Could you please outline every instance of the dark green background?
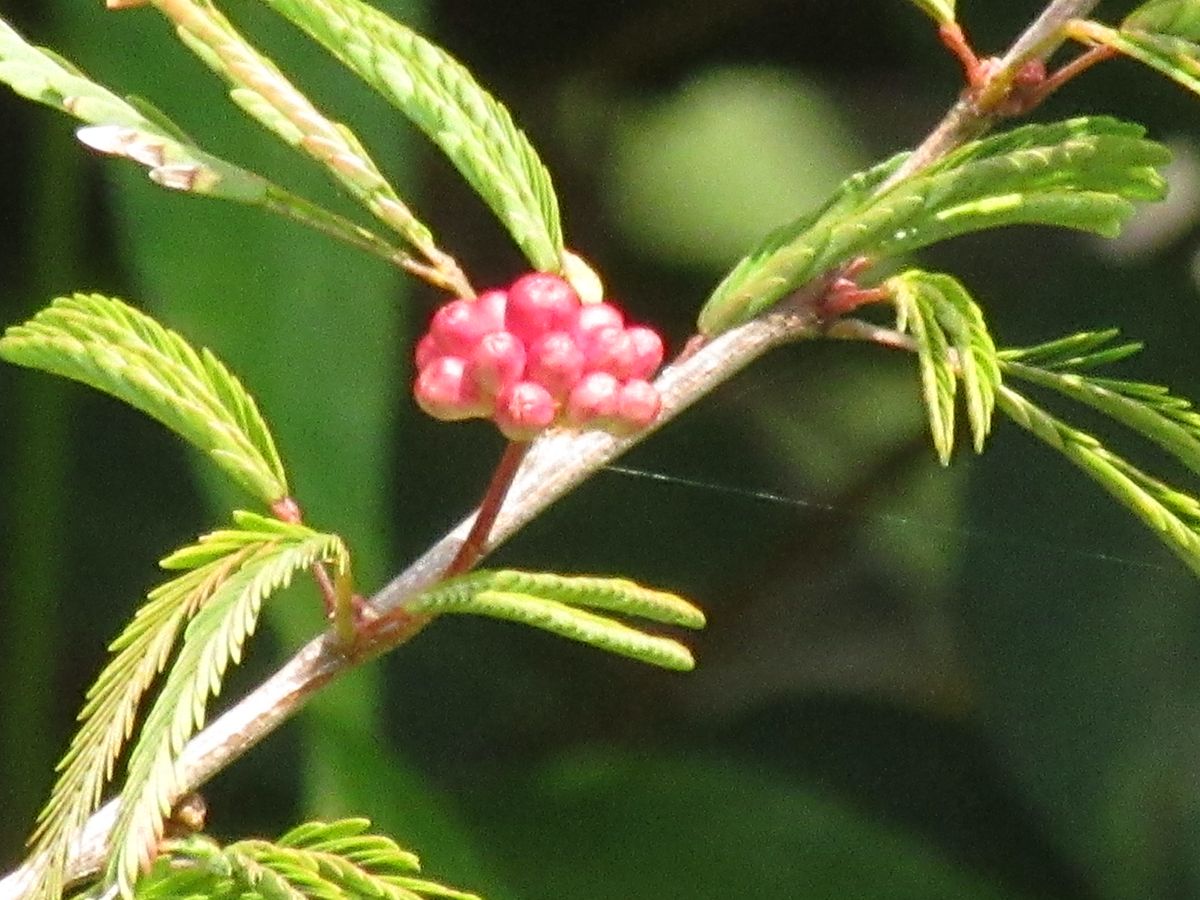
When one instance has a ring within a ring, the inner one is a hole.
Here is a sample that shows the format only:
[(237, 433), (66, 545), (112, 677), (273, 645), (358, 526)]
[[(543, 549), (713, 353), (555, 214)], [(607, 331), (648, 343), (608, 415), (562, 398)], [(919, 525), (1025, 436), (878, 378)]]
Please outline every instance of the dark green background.
[[(688, 594), (711, 613), (692, 676), (671, 675), (497, 622), (448, 621), (347, 681), (209, 786), (211, 829), (222, 836), (277, 832), (307, 815), (365, 814), (422, 854), (429, 874), (500, 898), (1200, 898), (1200, 591), (1190, 574), (1094, 486), (1011, 424), (1001, 423), (988, 453), (938, 470), (927, 442), (910, 360), (871, 348), (811, 345), (780, 351), (638, 449), (624, 464), (700, 483), (669, 483), (604, 471), (503, 549), (504, 565), (626, 575)], [(959, 75), (925, 20), (902, 0), (556, 0), (387, 0), (387, 10), (422, 24), (509, 104), (556, 174), (569, 242), (598, 265), (612, 294), (680, 345), (712, 283), (762, 232), (813, 205), (843, 175), (920, 138), (959, 90)], [(85, 288), (131, 299), (223, 356), (261, 400), (312, 522), (349, 538), (366, 588), (379, 584), (470, 509), (502, 444), (485, 425), (441, 426), (416, 414), (407, 392), (407, 349), (438, 298), (373, 260), (260, 214), (165, 194), (130, 166), (93, 158), (71, 139), (72, 122), (0, 93), (0, 321), (17, 322), (57, 294)], [(104, 648), (159, 576), (153, 561), (224, 519), (231, 500), (212, 473), (155, 424), (83, 387), (4, 367), (0, 392), (0, 857), (15, 862)], [(1196, 164), (1183, 165), (1175, 206), (1148, 214), (1149, 240), (1115, 249), (1072, 235), (1024, 229), (956, 241), (921, 258), (961, 276), (983, 304), (1001, 343), (1029, 343), (1083, 327), (1117, 324), (1151, 348), (1123, 371), (1197, 395)], [(0, 0), (0, 13), (115, 88), (149, 96), (208, 147), (349, 211), (317, 171), (254, 129), (149, 9), (108, 15), (95, 0)], [(352, 124), (478, 284), (502, 283), (521, 271), (521, 260), (481, 204), (395, 113), (250, 0), (227, 6), (325, 108)], [(1200, 103), (1131, 63), (1115, 62), (1072, 86), (1039, 117), (1098, 111), (1139, 118), (1193, 161), (1200, 153)], [(276, 599), (248, 662), (226, 689), (234, 697), (319, 627), (314, 596), (302, 588)], [(1001, 48), (1039, 8), (1038, 2), (962, 0), (965, 22), (983, 49)], [(1176, 476), (1154, 451), (1117, 439), (1142, 462)]]

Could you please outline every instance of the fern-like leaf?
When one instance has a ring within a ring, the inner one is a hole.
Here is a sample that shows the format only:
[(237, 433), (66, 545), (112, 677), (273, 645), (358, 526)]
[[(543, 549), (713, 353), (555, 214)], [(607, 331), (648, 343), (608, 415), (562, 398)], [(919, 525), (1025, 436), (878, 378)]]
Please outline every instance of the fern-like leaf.
[(269, 184), (258, 176), (200, 150), (167, 117), (139, 105), (139, 101), (119, 97), (55, 54), (27, 42), (16, 30), (0, 18), (0, 80), (22, 96), (74, 116), (91, 126), (80, 130), (80, 139), (103, 152), (118, 154), (148, 166), (152, 180), (166, 187), (253, 203), (265, 193)]
[(1194, 473), (1200, 475), (1200, 415), (1188, 400), (1172, 395), (1168, 388), (1158, 385), (1100, 377), (1088, 373), (1100, 360), (1106, 362), (1129, 355), (1138, 349), (1140, 345), (1127, 343), (1108, 346), (1117, 336), (1116, 331), (1098, 333), (1108, 339), (1103, 344), (1094, 342), (1082, 356), (1076, 348), (1062, 348), (1059, 353), (1070, 358), (1064, 359), (1047, 356), (1044, 348), (1021, 351), (1004, 351), (1001, 367), (1007, 375), (1054, 391), (1070, 399), (1085, 405), (1133, 430), (1161, 447)]
[(453, 613), (482, 615), (530, 625), (605, 650), (673, 670), (688, 671), (695, 667), (691, 652), (674, 640), (648, 634), (615, 620), (578, 607), (600, 609), (692, 628), (704, 626), (703, 613), (677, 596), (650, 590), (623, 579), (581, 578), (507, 571), (491, 572), (484, 571), (449, 580), (417, 598), (409, 608), (415, 613), (430, 615)]
[(209, 900), (358, 900), (365, 897), (386, 900), (420, 900), (427, 897), (448, 900), (481, 900), (478, 896), (419, 877), (419, 859), (390, 838), (368, 832), (370, 822), (364, 819), (348, 819), (332, 822), (311, 822), (292, 830), (276, 841), (246, 840), (222, 848), (206, 837), (194, 836), (174, 844), (136, 888), (136, 900), (178, 900), (182, 897), (202, 896)]
[(730, 272), (707, 302), (698, 321), (701, 332), (710, 336), (758, 315), (806, 283), (858, 255), (882, 258), (899, 255), (958, 235), (1012, 224), (1045, 224), (1115, 235), (1133, 208), (1131, 202), (1161, 199), (1166, 187), (1158, 169), (1171, 158), (1167, 148), (1145, 139), (1142, 127), (1097, 116), (1046, 125), (1031, 125), (966, 145), (934, 166), (881, 192), (879, 170), (852, 178), (819, 215), (807, 217), (774, 233)]
[(355, 0), (261, 0), (297, 25), (408, 116), (445, 154), (498, 217), (531, 263), (540, 270), (561, 271), (563, 266), (563, 240), (557, 199), (547, 170), (523, 132), (516, 127), (508, 110), (477, 83), (468, 70), (442, 49), (371, 6)]
[(69, 845), (81, 832), (90, 814), (99, 806), (103, 789), (113, 775), (115, 762), (131, 734), (139, 704), (152, 682), (165, 666), (181, 628), (248, 554), (244, 549), (210, 562), (150, 592), (148, 602), (139, 609), (131, 623), (109, 648), (113, 656), (87, 694), (85, 705), (78, 718), (82, 723), (58, 768), (59, 774), (49, 800), (39, 815), (37, 828), (30, 839), (31, 859), (39, 860), (38, 882), (30, 888), (32, 898), (56, 898), (61, 895)]
[(113, 777), (114, 765), (133, 728), (140, 701), (157, 675), (163, 670), (183, 626), (257, 550), (276, 541), (306, 537), (309, 530), (246, 512), (235, 512), (235, 528), (217, 531), (201, 537), (197, 543), (171, 554), (159, 564), (165, 569), (186, 572), (152, 591), (127, 628), (110, 646), (112, 657), (90, 689), (79, 717), (81, 725), (58, 769), (60, 774), (30, 840), (31, 858), (38, 861), (38, 881), (30, 891), (33, 898), (61, 896), (67, 850), (99, 803), (103, 787)]
[(1063, 422), (1007, 386), (1000, 386), (997, 405), (1013, 420), (1047, 444), (1060, 452), (1142, 521), (1181, 559), (1200, 576), (1200, 501), (1147, 474), (1110, 451), (1094, 437)]
[(60, 299), (24, 324), (10, 327), (0, 339), (0, 359), (71, 378), (113, 395), (154, 418), (204, 452), (244, 488), (267, 504), (288, 496), (287, 480), (275, 444), (254, 402), (241, 384), (209, 350), (195, 351), (183, 338), (121, 301), (96, 295), (78, 295)]
[(1099, 331), (1079, 333), (1026, 348), (1008, 348), (999, 352), (1000, 359), (1051, 370), (1067, 369), (1080, 372), (1117, 362), (1137, 354), (1144, 348), (1140, 342), (1113, 343), (1120, 333), (1116, 328)]
[(241, 203), (273, 212), (395, 262), (403, 259), (400, 251), (371, 232), (350, 221), (284, 189), (257, 174), (204, 151), (164, 114), (137, 97), (119, 97), (50, 51), (32, 45), (0, 18), (0, 80), (19, 94), (67, 114), (85, 123), (76, 133), (80, 141), (95, 151), (128, 159), (148, 169), (150, 180), (169, 190)]
[(884, 287), (891, 293), (897, 308), (899, 330), (909, 333), (916, 343), (924, 398), (935, 448), (943, 465), (948, 464), (952, 452), (955, 433), (955, 401), (957, 384), (961, 379), (968, 418), (976, 451), (981, 452), (990, 430), (995, 401), (995, 392), (1001, 381), (1001, 370), (997, 352), (980, 310), (960, 282), (948, 275), (912, 270), (888, 280)]
[(1078, 21), (1070, 23), (1068, 30), (1072, 37), (1082, 41), (1109, 47), (1159, 72), (1193, 93), (1200, 94), (1200, 5), (1193, 0), (1155, 0), (1140, 7), (1125, 19), (1118, 29), (1094, 21)]
[(248, 115), (292, 147), (297, 147), (324, 166), (328, 174), (358, 201), (430, 260), (442, 260), (429, 228), (414, 215), (380, 171), (363, 145), (347, 126), (329, 119), (267, 58), (250, 43), (209, 0), (158, 1), (154, 5), (175, 24), (179, 37), (206, 65), (230, 84), (230, 98)]
[(130, 759), (121, 805), (112, 835), (112, 852), (104, 880), (116, 886), (123, 897), (131, 898), (138, 872), (147, 866), (162, 835), (163, 824), (179, 791), (174, 762), (187, 740), (204, 722), (208, 699), (218, 693), (227, 667), (240, 661), (244, 645), (255, 629), (263, 600), (288, 585), (295, 572), (321, 562), (332, 563), (340, 571), (349, 566), (346, 550), (340, 539), (293, 524), (286, 535), (277, 531), (269, 539), (252, 546), (241, 566), (217, 587), (187, 626), (179, 654), (143, 725)]

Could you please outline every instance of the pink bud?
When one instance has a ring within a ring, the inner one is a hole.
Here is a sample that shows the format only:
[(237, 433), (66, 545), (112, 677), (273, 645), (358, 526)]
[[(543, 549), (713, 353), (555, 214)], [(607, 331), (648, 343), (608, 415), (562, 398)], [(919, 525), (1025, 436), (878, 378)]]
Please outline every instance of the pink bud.
[(481, 320), (487, 327), (488, 331), (497, 331), (503, 329), (507, 302), (507, 292), (497, 289), (492, 289), (481, 294), (473, 301), (476, 305)]
[(536, 338), (529, 347), (526, 374), (527, 378), (542, 385), (557, 399), (563, 399), (583, 375), (586, 358), (569, 333), (561, 331), (553, 331)]
[(612, 326), (607, 326), (592, 333), (587, 350), (586, 370), (590, 372), (598, 371), (607, 372), (622, 381), (627, 380), (637, 367), (638, 359), (637, 350), (629, 334), (625, 329)]
[(621, 387), (618, 397), (617, 419), (628, 431), (636, 431), (647, 427), (657, 418), (661, 408), (661, 396), (652, 384), (643, 380), (630, 380)]
[(618, 399), (621, 386), (615, 377), (606, 372), (595, 372), (584, 376), (571, 391), (566, 404), (565, 416), (568, 423), (576, 427), (590, 426), (602, 427), (607, 421), (618, 414)]
[(557, 275), (536, 272), (518, 278), (509, 288), (504, 326), (528, 344), (548, 331), (570, 330), (580, 309), (580, 300), (573, 288), (564, 280)]
[(664, 346), (661, 337), (652, 329), (640, 326), (628, 328), (626, 332), (635, 349), (636, 361), (628, 376), (633, 379), (650, 379), (662, 364), (664, 356)]
[(467, 376), (485, 397), (493, 398), (518, 381), (523, 375), (526, 364), (526, 352), (524, 344), (512, 333), (505, 331), (496, 331), (482, 337), (472, 352), (467, 364)]
[(439, 346), (435, 337), (428, 332), (418, 341), (415, 351), (415, 365), (418, 370), (425, 369), (435, 358), (445, 355), (445, 351)]
[(553, 422), (557, 412), (556, 402), (544, 386), (533, 382), (523, 381), (513, 385), (498, 397), (492, 419), (506, 437), (514, 441), (527, 441), (533, 439)]
[(432, 320), (429, 332), (446, 353), (467, 358), (483, 335), (497, 329), (489, 310), (477, 301), (463, 300), (459, 299), (449, 302), (437, 310)]
[(598, 303), (582, 306), (576, 318), (573, 333), (580, 344), (586, 351), (590, 339), (590, 335), (606, 327), (612, 327), (623, 328), (625, 324), (624, 316), (618, 308), (608, 303)]
[(430, 416), (445, 421), (455, 421), (480, 416), (486, 412), (473, 385), (465, 378), (466, 363), (462, 358), (454, 356), (442, 356), (436, 358), (421, 370), (414, 385), (414, 396), (419, 406)]

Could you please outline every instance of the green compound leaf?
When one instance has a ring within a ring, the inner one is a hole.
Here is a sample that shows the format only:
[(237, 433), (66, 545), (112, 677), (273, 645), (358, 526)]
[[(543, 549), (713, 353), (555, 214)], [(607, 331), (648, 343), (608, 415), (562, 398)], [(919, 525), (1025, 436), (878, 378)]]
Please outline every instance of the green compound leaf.
[(0, 340), (0, 359), (80, 381), (116, 397), (156, 419), (207, 454), (241, 486), (268, 505), (288, 495), (287, 481), (274, 441), (250, 394), (207, 348), (197, 352), (183, 338), (123, 302), (98, 295), (78, 295), (58, 299), (26, 323), (8, 328)]
[[(204, 724), (208, 699), (218, 694), (228, 666), (239, 662), (245, 644), (255, 629), (263, 601), (289, 584), (294, 573), (320, 563), (330, 563), (339, 573), (349, 570), (348, 553), (340, 538), (296, 525), (286, 526), (286, 533), (260, 517), (241, 513), (238, 525), (260, 524), (258, 540), (230, 532), (218, 532), (210, 539), (217, 544), (245, 542), (245, 559), (212, 592), (188, 624), (178, 656), (148, 714), (130, 757), (120, 808), (111, 839), (113, 849), (105, 875), (105, 884), (116, 884), (122, 897), (132, 897), (138, 873), (152, 861), (163, 833), (164, 821), (180, 789), (174, 762), (189, 737)], [(174, 565), (182, 565), (179, 556), (168, 560)]]
[[(1139, 345), (1125, 343), (1108, 348), (1096, 343), (1083, 355), (1073, 348), (1066, 351), (1077, 359), (1058, 360), (1038, 354), (1043, 348), (1021, 351), (1003, 351), (1001, 365), (1006, 375), (1052, 390), (1072, 400), (1083, 404), (1131, 429), (1161, 447), (1194, 473), (1200, 475), (1200, 416), (1188, 400), (1172, 395), (1168, 388), (1158, 385), (1091, 376), (1084, 373), (1102, 361), (1132, 355)], [(1114, 331), (1100, 333), (1111, 342), (1118, 334)]]
[(1069, 369), (1076, 371), (1085, 371), (1120, 361), (1135, 355), (1144, 348), (1140, 342), (1113, 343), (1120, 334), (1119, 329), (1109, 329), (1101, 331), (1082, 332), (1027, 348), (1007, 349), (999, 352), (1002, 361), (1010, 361), (1051, 370)]
[(848, 180), (824, 209), (776, 232), (729, 273), (706, 304), (699, 318), (700, 332), (710, 336), (754, 317), (810, 281), (862, 254), (877, 259), (906, 253), (955, 236), (1006, 225), (1023, 224), (1055, 225), (1114, 236), (1133, 209), (1132, 202), (1162, 199), (1166, 186), (1158, 169), (1171, 159), (1166, 147), (1144, 139), (1144, 128), (1104, 117), (1090, 117), (1046, 125), (1031, 125), (964, 146), (932, 167), (879, 193), (878, 188), (901, 163), (903, 156)]
[(110, 646), (111, 658), (89, 691), (78, 718), (81, 724), (58, 768), (59, 776), (30, 841), (32, 858), (40, 858), (38, 883), (30, 890), (33, 898), (61, 896), (68, 847), (100, 802), (103, 788), (112, 779), (115, 763), (131, 733), (142, 697), (166, 665), (181, 629), (230, 577), (263, 545), (283, 540), (299, 541), (312, 533), (306, 529), (245, 512), (235, 512), (235, 529), (220, 530), (201, 537), (197, 543), (172, 554), (159, 564), (165, 569), (189, 571), (153, 590), (119, 637)]
[(990, 431), (996, 391), (1002, 379), (997, 351), (980, 310), (960, 282), (948, 275), (911, 270), (888, 280), (883, 286), (892, 294), (897, 307), (898, 329), (911, 335), (916, 343), (924, 397), (935, 447), (943, 466), (949, 463), (954, 441), (956, 384), (961, 379), (968, 417), (976, 452), (981, 452)]
[(283, 189), (264, 178), (199, 149), (175, 124), (140, 98), (121, 98), (93, 81), (69, 63), (49, 51), (31, 45), (0, 18), (0, 80), (22, 96), (68, 114), (87, 124), (76, 133), (82, 143), (97, 151), (129, 159), (148, 168), (151, 180), (166, 189), (261, 207), (312, 227), (386, 258), (394, 258), (397, 251), (376, 236), (345, 219)]
[(1200, 2), (1196, 0), (1152, 0), (1140, 6), (1127, 16), (1122, 23), (1122, 30), (1127, 30), (1178, 36), (1193, 41), (1200, 41)]
[(152, 591), (129, 625), (109, 647), (112, 657), (87, 694), (85, 705), (78, 717), (81, 725), (58, 769), (59, 775), (30, 842), (31, 858), (42, 858), (38, 881), (31, 889), (31, 898), (59, 898), (62, 893), (68, 846), (81, 831), (91, 813), (99, 806), (103, 789), (113, 776), (115, 762), (129, 737), (143, 695), (166, 664), (181, 628), (246, 556), (242, 551), (209, 563)]
[(1110, 451), (1094, 437), (1059, 420), (1007, 386), (1002, 386), (998, 393), (998, 406), (1013, 420), (1047, 444), (1059, 451), (1142, 521), (1200, 577), (1200, 501), (1147, 474)]
[(188, 0), (184, 3), (157, 2), (159, 8), (175, 25), (180, 39), (211, 69), (230, 84), (230, 98), (251, 117), (290, 146), (299, 148), (324, 165), (327, 171), (347, 192), (429, 259), (442, 259), (429, 230), (403, 203), (356, 136), (345, 125), (329, 120), (297, 89), (275, 65), (246, 40), (209, 0)]
[(465, 67), (440, 48), (378, 10), (356, 0), (260, 0), (298, 26), (402, 111), (441, 149), (502, 222), (531, 263), (542, 271), (562, 271), (564, 250), (558, 203), (548, 172), (523, 132), (516, 127), (508, 110), (480, 86)]
[(321, 898), (325, 900), (358, 900), (365, 897), (387, 900), (419, 900), (424, 897), (452, 900), (480, 900), (479, 896), (418, 877), (420, 860), (389, 837), (369, 833), (370, 822), (365, 819), (347, 819), (329, 823), (315, 821), (298, 827), (274, 842), (262, 840), (241, 841), (223, 848), (207, 837), (195, 836), (175, 843), (136, 888), (136, 900), (162, 900), (194, 897), (265, 900)]
[(1107, 46), (1156, 70), (1193, 93), (1200, 94), (1200, 9), (1195, 2), (1149, 3), (1126, 19), (1119, 29), (1091, 21), (1077, 21), (1069, 24), (1068, 30), (1072, 37), (1085, 42)]
[(177, 127), (159, 113), (152, 114), (137, 101), (123, 99), (95, 83), (69, 63), (50, 52), (30, 44), (0, 18), (0, 80), (22, 96), (74, 116), (94, 127), (80, 129), (80, 140), (98, 150), (125, 156), (148, 167), (152, 180), (165, 187), (252, 203), (264, 193), (267, 181), (202, 151), (190, 143)]
[(955, 22), (955, 0), (909, 0), (915, 5), (929, 15), (940, 25), (949, 24)]
[(675, 595), (648, 589), (627, 580), (503, 571), (484, 571), (449, 580), (416, 599), (409, 609), (420, 614), (467, 613), (508, 620), (537, 627), (605, 650), (673, 670), (690, 671), (695, 663), (689, 650), (674, 640), (650, 635), (607, 617), (585, 610), (590, 609), (624, 614), (682, 627), (699, 628), (706, 624), (703, 612)]

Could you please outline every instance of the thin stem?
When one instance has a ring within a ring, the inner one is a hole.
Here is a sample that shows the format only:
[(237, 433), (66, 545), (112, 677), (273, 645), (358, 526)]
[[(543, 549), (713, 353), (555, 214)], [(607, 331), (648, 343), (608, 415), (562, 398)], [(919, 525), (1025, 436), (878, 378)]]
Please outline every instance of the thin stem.
[(1078, 77), (1099, 63), (1115, 58), (1119, 55), (1117, 50), (1109, 46), (1102, 45), (1090, 48), (1048, 76), (1038, 90), (1037, 95), (1037, 103), (1042, 102), (1070, 81)]
[(1017, 40), (991, 70), (986, 83), (977, 91), (968, 91), (954, 104), (937, 126), (905, 162), (879, 189), (880, 194), (929, 166), (958, 146), (981, 135), (995, 123), (1004, 100), (1026, 63), (1035, 59), (1048, 59), (1066, 39), (1065, 26), (1074, 19), (1085, 17), (1098, 5), (1099, 0), (1053, 0), (1038, 18)]
[(444, 574), (447, 578), (470, 571), (481, 557), (489, 536), (522, 462), (528, 453), (530, 442), (508, 442), (488, 485), (470, 531)]
[(959, 24), (954, 22), (944, 24), (939, 27), (939, 36), (942, 42), (958, 60), (963, 68), (968, 84), (975, 86), (982, 76), (981, 62)]
[[(548, 432), (532, 444), (510, 490), (508, 501), (499, 512), (479, 558), (492, 551), (554, 502), (615, 458), (671, 420), (768, 351), (783, 344), (824, 335), (817, 308), (828, 282), (824, 277), (762, 317), (717, 336), (667, 368), (655, 383), (663, 399), (663, 411), (652, 427), (632, 436), (618, 437), (602, 432)], [(348, 654), (336, 635), (326, 632), (308, 643), (273, 675), (189, 741), (176, 764), (180, 792), (194, 790), (252, 748), (305, 705), (322, 688), (364, 658)], [(373, 596), (363, 607), (370, 616), (385, 617), (400, 609), (443, 576), (464, 543), (474, 520), (467, 518)], [(1047, 58), (1063, 42), (1062, 26), (1072, 19), (1088, 15), (1099, 0), (1055, 0), (1011, 48), (992, 73), (992, 83), (1003, 84), (1001, 99), (1025, 63), (1035, 57)], [(962, 97), (884, 189), (928, 166), (964, 142), (986, 131), (996, 119), (991, 107)], [(102, 867), (118, 804), (113, 799), (92, 817), (72, 854), (68, 875), (77, 881)], [(891, 346), (908, 347), (906, 336), (867, 324), (842, 319), (830, 326), (833, 337), (868, 339)], [(18, 900), (32, 873), (27, 865), (0, 881), (0, 900)], [(399, 628), (393, 642), (371, 647), (381, 653), (412, 635)]]

